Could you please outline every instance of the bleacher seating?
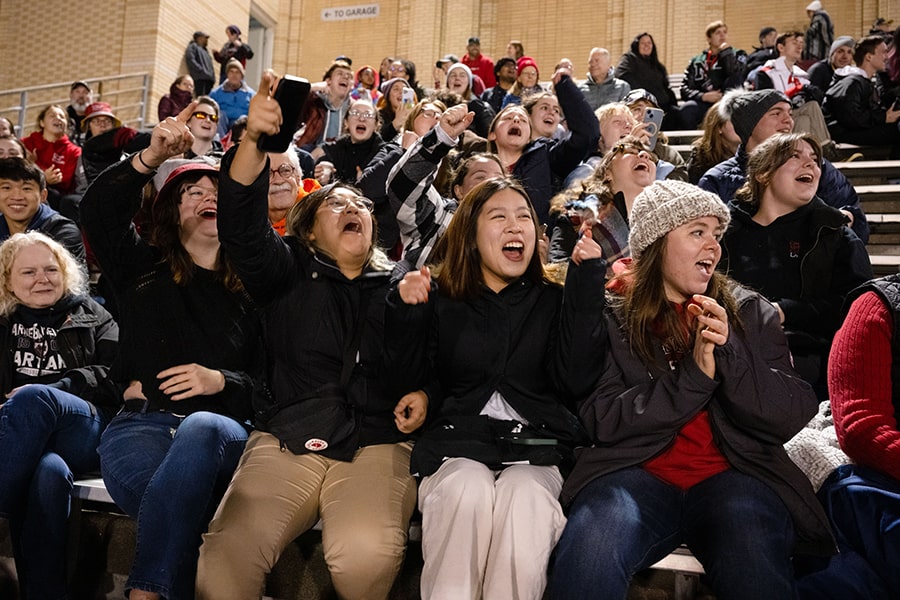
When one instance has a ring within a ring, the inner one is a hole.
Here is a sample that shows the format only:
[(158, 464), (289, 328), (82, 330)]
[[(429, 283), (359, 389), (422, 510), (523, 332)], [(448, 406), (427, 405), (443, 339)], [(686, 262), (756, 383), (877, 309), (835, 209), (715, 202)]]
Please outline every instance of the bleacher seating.
[[(119, 512), (99, 478), (76, 481), (70, 535), (70, 566), (79, 590), (90, 589), (90, 598), (121, 597), (121, 588), (133, 558), (134, 522)], [(876, 276), (900, 271), (900, 160), (871, 160), (886, 155), (868, 148), (839, 148), (845, 157), (847, 151), (861, 152), (867, 159), (850, 162), (841, 161), (833, 163), (855, 186), (869, 221), (871, 233), (868, 249)], [(321, 533), (319, 526), (306, 533), (287, 549), (268, 580), (267, 593), (275, 599), (334, 598), (321, 547)], [(652, 569), (636, 577), (630, 597), (672, 598), (679, 600), (693, 599), (702, 587), (703, 568), (687, 549), (679, 549), (654, 565)], [(410, 528), (410, 546), (406, 562), (396, 584), (393, 597), (399, 600), (418, 598), (418, 582), (421, 565), (421, 526), (417, 523)], [(11, 550), (5, 525), (0, 522), (0, 598), (12, 597), (3, 574), (11, 571)], [(690, 143), (700, 135), (700, 131), (668, 131), (669, 143), (687, 157), (690, 151)]]
[[(75, 482), (73, 494), (73, 515), (69, 527), (70, 571), (73, 575), (73, 588), (83, 597), (121, 599), (130, 565), (134, 555), (135, 523), (117, 508), (100, 478), (87, 478)], [(288, 547), (267, 580), (267, 598), (288, 600), (325, 599), (335, 598), (321, 548), (321, 526), (320, 522)], [(695, 597), (700, 585), (699, 576), (704, 572), (702, 567), (686, 548), (681, 548), (636, 577), (629, 598), (671, 598), (675, 600), (687, 600)], [(419, 575), (422, 567), (421, 548), (421, 524), (414, 521), (410, 527), (410, 542), (406, 560), (391, 597), (397, 600), (413, 600), (419, 598)], [(0, 526), (0, 556), (10, 555), (6, 530)]]

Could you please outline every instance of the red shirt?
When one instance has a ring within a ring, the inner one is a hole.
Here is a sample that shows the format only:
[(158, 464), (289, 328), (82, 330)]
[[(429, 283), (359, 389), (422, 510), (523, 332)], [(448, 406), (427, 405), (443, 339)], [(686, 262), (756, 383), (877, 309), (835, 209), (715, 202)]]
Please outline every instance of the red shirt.
[(36, 131), (22, 140), (24, 147), (35, 154), (35, 162), (43, 171), (53, 166), (59, 167), (62, 174), (62, 179), (60, 183), (50, 186), (64, 194), (74, 193), (75, 189), (75, 173), (78, 161), (82, 150), (64, 135), (54, 142), (50, 142), (45, 139), (40, 131)]
[[(710, 477), (729, 469), (730, 465), (715, 443), (707, 410), (702, 410), (687, 422), (678, 432), (672, 445), (661, 453), (644, 464), (646, 470), (666, 482), (686, 490)], [(685, 306), (672, 304), (682, 318), (685, 326), (689, 328), (694, 327), (694, 318), (685, 310)], [(682, 357), (667, 350), (666, 353), (673, 368)]]
[(496, 79), (494, 73), (494, 62), (487, 56), (480, 54), (477, 58), (473, 59), (467, 53), (462, 58), (461, 62), (469, 68), (473, 74), (481, 78), (486, 89), (496, 86)]
[(729, 469), (730, 465), (714, 442), (708, 411), (702, 410), (681, 428), (671, 446), (660, 454), (645, 463), (644, 467), (647, 471), (663, 480), (684, 490), (688, 489), (710, 477)]

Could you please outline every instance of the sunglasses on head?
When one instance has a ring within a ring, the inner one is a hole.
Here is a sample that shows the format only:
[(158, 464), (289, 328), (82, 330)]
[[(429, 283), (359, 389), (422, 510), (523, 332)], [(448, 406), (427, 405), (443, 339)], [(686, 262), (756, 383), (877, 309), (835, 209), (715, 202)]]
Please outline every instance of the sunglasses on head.
[(208, 119), (212, 122), (218, 122), (219, 118), (216, 114), (207, 113), (200, 111), (192, 113), (192, 117), (202, 120)]

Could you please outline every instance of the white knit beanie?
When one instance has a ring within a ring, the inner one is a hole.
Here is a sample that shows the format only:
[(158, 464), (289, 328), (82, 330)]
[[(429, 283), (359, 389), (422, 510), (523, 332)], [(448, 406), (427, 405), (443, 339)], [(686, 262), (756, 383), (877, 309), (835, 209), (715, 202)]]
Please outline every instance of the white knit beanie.
[(730, 214), (727, 207), (717, 195), (691, 184), (675, 180), (656, 181), (641, 191), (635, 199), (629, 218), (630, 225), (629, 242), (631, 254), (636, 260), (650, 244), (678, 227), (698, 218), (709, 216), (716, 217), (725, 228), (730, 221)]

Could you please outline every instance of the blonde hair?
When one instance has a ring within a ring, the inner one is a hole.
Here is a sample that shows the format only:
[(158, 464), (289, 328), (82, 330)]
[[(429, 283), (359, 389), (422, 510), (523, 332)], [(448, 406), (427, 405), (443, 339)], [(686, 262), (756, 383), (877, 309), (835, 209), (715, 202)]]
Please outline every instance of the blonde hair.
[(54, 256), (61, 271), (63, 284), (63, 296), (88, 296), (87, 278), (85, 270), (64, 246), (44, 234), (34, 231), (22, 233), (14, 234), (0, 245), (0, 315), (5, 316), (11, 315), (22, 302), (9, 290), (9, 283), (12, 267), (15, 259), (24, 248), (39, 245), (47, 247)]

